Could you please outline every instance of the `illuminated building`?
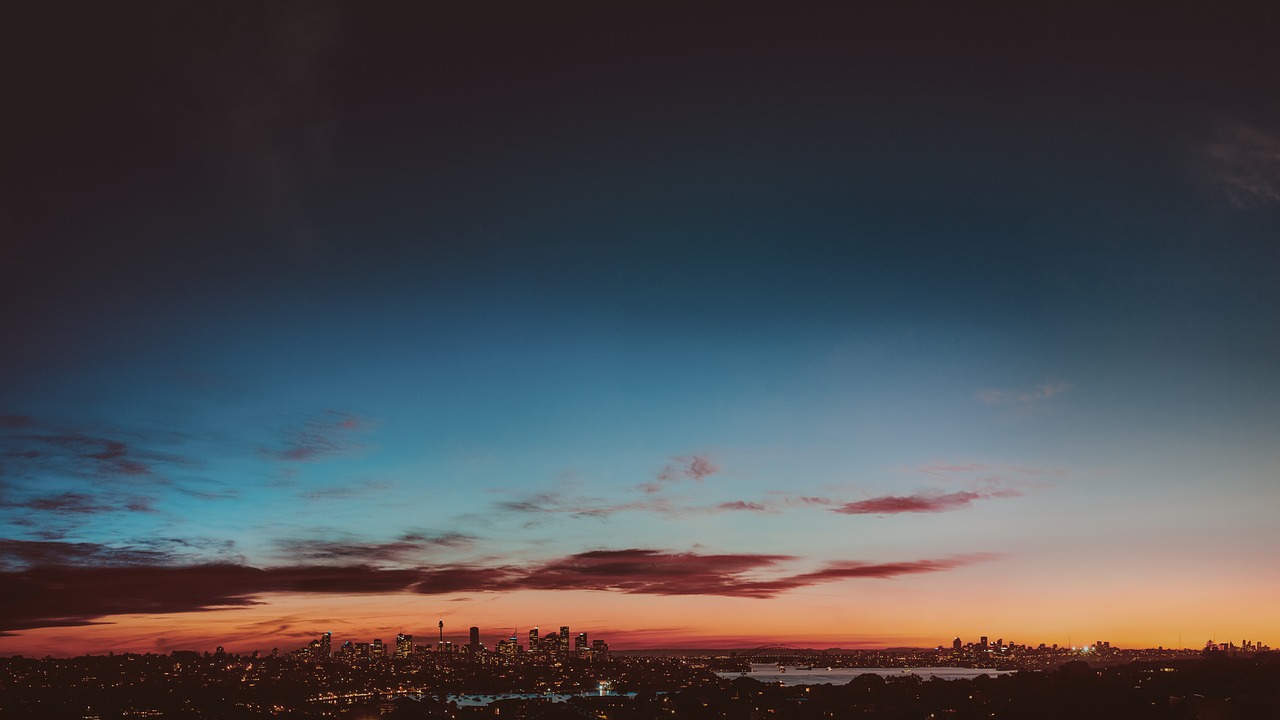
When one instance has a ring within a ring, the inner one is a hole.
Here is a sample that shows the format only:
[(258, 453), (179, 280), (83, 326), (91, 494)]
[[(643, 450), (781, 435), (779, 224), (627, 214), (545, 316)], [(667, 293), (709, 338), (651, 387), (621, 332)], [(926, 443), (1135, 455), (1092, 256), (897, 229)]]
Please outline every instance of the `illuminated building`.
[(382, 639), (374, 639), (371, 648), (371, 657), (376, 658), (381, 658), (385, 657), (386, 651)]
[(560, 629), (558, 638), (557, 651), (562, 655), (568, 655), (570, 649), (569, 630), (569, 626), (561, 626)]
[(962, 641), (960, 637), (956, 637), (953, 641), (952, 647), (955, 652), (960, 652), (963, 646)]
[(574, 650), (577, 654), (581, 654), (588, 649), (588, 637), (586, 632), (580, 632), (576, 637)]
[(412, 656), (413, 652), (413, 635), (406, 635), (401, 633), (396, 636), (396, 646), (395, 657), (400, 658), (407, 658)]
[(332, 632), (324, 632), (320, 638), (320, 642), (319, 653), (321, 658), (328, 658), (331, 654), (331, 644)]
[(539, 630), (536, 626), (530, 630), (528, 636), (528, 649), (530, 653), (536, 654), (540, 653), (541, 649), (539, 643)]

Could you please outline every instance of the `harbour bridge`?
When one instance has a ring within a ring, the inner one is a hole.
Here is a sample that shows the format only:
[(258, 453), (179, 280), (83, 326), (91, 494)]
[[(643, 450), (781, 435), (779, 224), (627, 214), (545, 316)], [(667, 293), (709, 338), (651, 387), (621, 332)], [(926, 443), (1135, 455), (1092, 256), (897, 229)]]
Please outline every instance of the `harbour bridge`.
[(745, 660), (752, 662), (766, 662), (812, 664), (827, 664), (828, 652), (808, 648), (802, 648), (787, 644), (775, 643), (760, 646), (737, 654), (736, 659)]

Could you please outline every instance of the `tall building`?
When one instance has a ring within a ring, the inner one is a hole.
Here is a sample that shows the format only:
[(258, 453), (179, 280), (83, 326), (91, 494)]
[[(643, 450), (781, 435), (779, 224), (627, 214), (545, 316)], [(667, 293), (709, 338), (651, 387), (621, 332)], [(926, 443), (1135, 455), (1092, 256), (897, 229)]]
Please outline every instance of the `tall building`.
[(560, 629), (558, 639), (558, 652), (562, 655), (568, 655), (570, 649), (569, 630), (569, 626), (561, 626)]
[(385, 657), (386, 653), (382, 639), (374, 639), (370, 651), (371, 656), (375, 658), (381, 658)]
[(475, 626), (471, 626), (469, 633), (469, 651), (474, 654), (480, 652), (481, 646), (479, 628)]
[(332, 632), (325, 632), (320, 639), (320, 647), (319, 649), (320, 657), (327, 658), (331, 656), (331, 642)]
[(530, 653), (537, 654), (540, 652), (539, 635), (539, 628), (536, 626), (530, 630), (528, 636), (528, 648)]
[(988, 636), (980, 636), (980, 645), (983, 650), (988, 649)]
[(953, 650), (956, 652), (960, 652), (963, 646), (962, 641), (960, 637), (956, 637), (953, 641)]
[(395, 657), (400, 658), (408, 658), (412, 656), (413, 652), (413, 636), (401, 633), (396, 636), (396, 646)]
[(581, 632), (576, 636), (575, 647), (575, 652), (580, 655), (588, 649), (588, 637), (586, 632)]

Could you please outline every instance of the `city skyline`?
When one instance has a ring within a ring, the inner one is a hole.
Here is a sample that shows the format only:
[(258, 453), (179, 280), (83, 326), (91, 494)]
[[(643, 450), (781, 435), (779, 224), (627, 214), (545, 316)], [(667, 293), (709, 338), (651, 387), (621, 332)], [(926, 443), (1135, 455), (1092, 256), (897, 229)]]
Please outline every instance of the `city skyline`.
[(148, 1), (127, 7), (17, 8), (12, 22), (10, 144), (0, 168), (0, 655), (166, 652), (253, 639), (290, 648), (325, 633), (364, 638), (455, 633), (560, 617), (618, 649), (748, 647), (751, 638), (819, 647), (930, 647), (985, 633), (1062, 645), (1098, 637), (1124, 647), (1197, 647), (1210, 638), (1278, 640), (1280, 454), (1280, 69), (1272, 8), (1229, 14), (1202, 8), (809, 7), (771, 14), (715, 2), (695, 7), (373, 7), (343, 2), (219, 3), (197, 8)]

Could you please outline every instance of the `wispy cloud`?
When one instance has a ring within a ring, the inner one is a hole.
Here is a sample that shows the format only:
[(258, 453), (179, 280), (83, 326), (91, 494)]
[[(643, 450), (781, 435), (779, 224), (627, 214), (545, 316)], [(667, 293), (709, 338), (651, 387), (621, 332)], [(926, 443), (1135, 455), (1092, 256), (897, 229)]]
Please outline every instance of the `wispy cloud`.
[(713, 507), (717, 510), (724, 511), (769, 512), (769, 508), (760, 503), (740, 500), (719, 503)]
[(151, 499), (143, 497), (124, 497), (114, 499), (77, 492), (65, 492), (59, 494), (34, 497), (19, 501), (12, 502), (0, 499), (0, 507), (22, 508), (32, 511), (62, 515), (88, 515), (117, 512), (155, 512)]
[(320, 488), (300, 493), (299, 498), (306, 500), (316, 501), (337, 500), (345, 500), (350, 499), (371, 493), (381, 492), (392, 487), (390, 483), (377, 481), (352, 482), (346, 485)]
[(1020, 494), (1012, 490), (1004, 490), (993, 493), (982, 493), (966, 491), (947, 493), (921, 493), (901, 496), (887, 495), (854, 502), (849, 502), (835, 508), (831, 508), (831, 512), (842, 514), (888, 514), (911, 513), (938, 513), (966, 508), (976, 501), (993, 497), (1010, 497)]
[(305, 420), (299, 425), (287, 430), (278, 447), (264, 450), (264, 454), (274, 459), (291, 462), (309, 462), (329, 457), (345, 455), (359, 450), (362, 446), (356, 441), (355, 436), (370, 429), (368, 420), (348, 411), (326, 410)]
[(1218, 138), (1207, 146), (1205, 156), (1208, 177), (1225, 195), (1230, 204), (1240, 209), (1280, 203), (1280, 135), (1243, 124), (1234, 124), (1220, 129)]
[(456, 549), (468, 546), (474, 541), (474, 537), (455, 532), (432, 534), (421, 532), (406, 533), (391, 541), (380, 543), (363, 542), (347, 537), (336, 539), (285, 539), (276, 542), (280, 557), (295, 562), (307, 562), (348, 564), (353, 562), (374, 565), (419, 563), (434, 552), (444, 549)]
[(190, 462), (178, 455), (153, 449), (156, 444), (173, 443), (177, 438), (171, 435), (159, 438), (137, 433), (89, 433), (52, 427), (42, 428), (29, 417), (0, 426), (4, 430), (35, 430), (35, 432), (10, 432), (0, 435), (0, 455), (5, 461), (7, 475), (35, 479), (51, 474), (66, 477), (96, 480), (154, 480), (158, 474), (158, 466), (186, 465)]
[(662, 470), (657, 474), (654, 481), (642, 484), (638, 488), (648, 493), (655, 493), (661, 491), (665, 486), (679, 482), (686, 479), (701, 482), (706, 478), (719, 472), (720, 468), (707, 455), (696, 454), (689, 456), (679, 456), (671, 458), (671, 462), (664, 466)]
[(983, 389), (977, 393), (977, 398), (986, 405), (1022, 404), (1042, 402), (1060, 395), (1072, 389), (1070, 384), (1060, 381), (1050, 381), (1026, 389)]

